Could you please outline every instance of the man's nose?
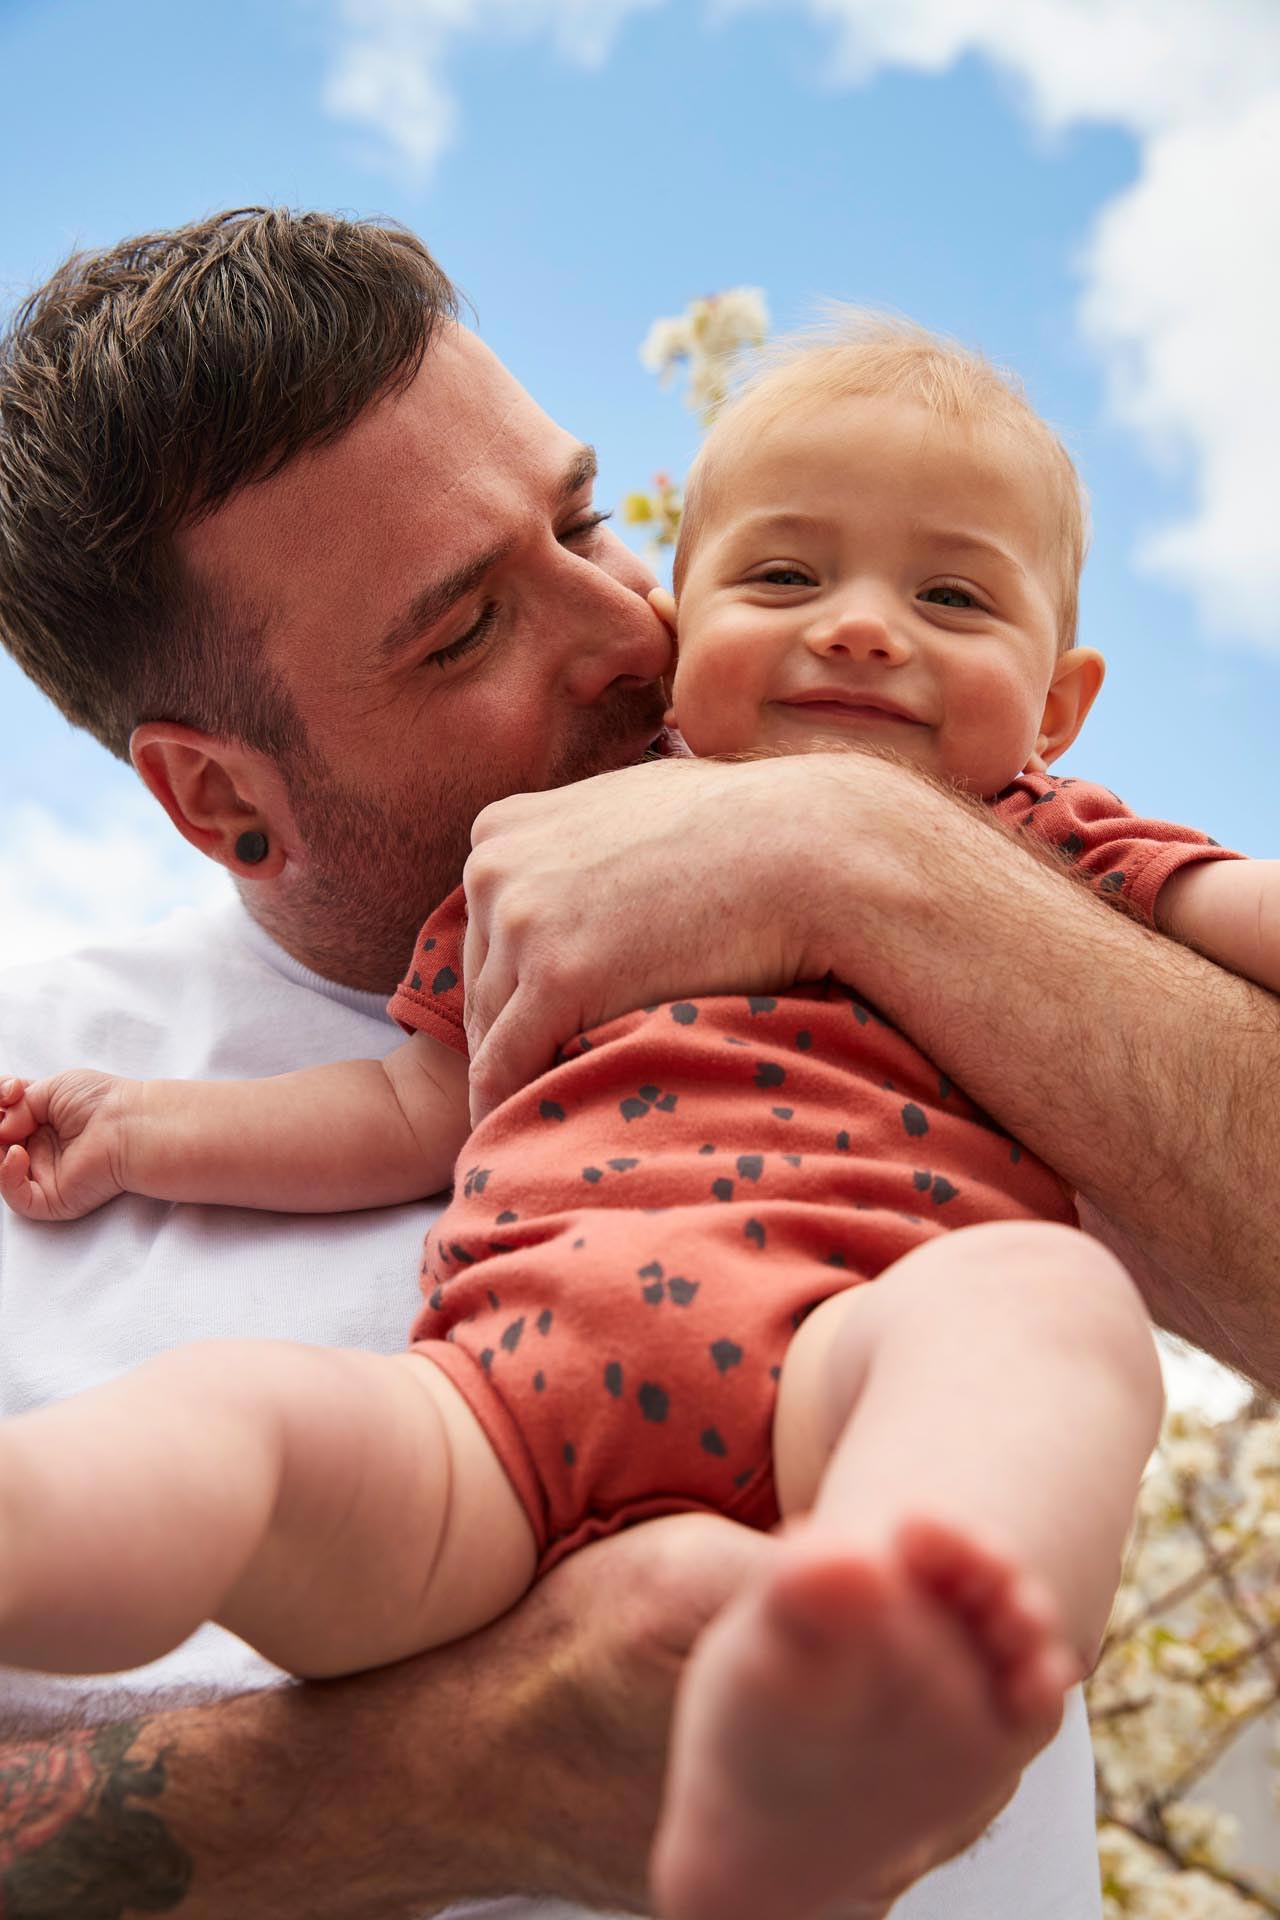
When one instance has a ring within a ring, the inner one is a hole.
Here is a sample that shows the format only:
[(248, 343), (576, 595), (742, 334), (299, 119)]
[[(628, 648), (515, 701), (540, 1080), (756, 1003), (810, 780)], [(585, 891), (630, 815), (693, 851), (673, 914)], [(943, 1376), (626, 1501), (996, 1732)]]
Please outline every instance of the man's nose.
[(888, 612), (869, 600), (861, 598), (822, 610), (810, 624), (805, 634), (806, 645), (821, 658), (845, 657), (856, 662), (877, 661), (887, 665), (901, 665), (909, 655), (909, 644)]
[(592, 704), (617, 680), (655, 683), (674, 666), (674, 644), (670, 633), (649, 604), (646, 596), (594, 564), (589, 578), (580, 577), (574, 605), (565, 629), (566, 655), (564, 679), (570, 697), (584, 705)]

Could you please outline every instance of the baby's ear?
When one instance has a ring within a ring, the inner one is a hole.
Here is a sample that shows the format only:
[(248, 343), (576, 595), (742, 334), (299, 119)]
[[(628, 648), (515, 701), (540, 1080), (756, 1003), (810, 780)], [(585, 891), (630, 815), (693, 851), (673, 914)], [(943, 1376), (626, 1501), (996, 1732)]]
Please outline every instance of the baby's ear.
[(661, 682), (668, 705), (664, 717), (664, 726), (673, 728), (676, 724), (674, 709), (672, 705), (677, 641), (677, 604), (669, 588), (655, 587), (648, 595), (649, 604), (671, 633), (673, 642), (673, 651), (670, 665)]
[(1095, 649), (1073, 647), (1058, 658), (1047, 697), (1034, 753), (1027, 764), (1032, 770), (1044, 771), (1070, 747), (1078, 735), (1102, 685), (1105, 674), (1105, 660)]

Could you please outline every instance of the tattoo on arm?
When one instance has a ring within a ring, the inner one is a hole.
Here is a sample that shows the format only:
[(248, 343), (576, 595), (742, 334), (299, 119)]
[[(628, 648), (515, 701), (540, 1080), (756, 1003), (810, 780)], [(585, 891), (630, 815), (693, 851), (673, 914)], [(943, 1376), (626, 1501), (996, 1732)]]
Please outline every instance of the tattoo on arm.
[(157, 1801), (165, 1789), (167, 1748), (147, 1763), (130, 1755), (143, 1726), (141, 1721), (73, 1732), (26, 1744), (12, 1744), (0, 1749), (0, 1920), (121, 1920), (127, 1914), (172, 1912), (185, 1897), (192, 1875), (192, 1860), (156, 1812), (140, 1802)]

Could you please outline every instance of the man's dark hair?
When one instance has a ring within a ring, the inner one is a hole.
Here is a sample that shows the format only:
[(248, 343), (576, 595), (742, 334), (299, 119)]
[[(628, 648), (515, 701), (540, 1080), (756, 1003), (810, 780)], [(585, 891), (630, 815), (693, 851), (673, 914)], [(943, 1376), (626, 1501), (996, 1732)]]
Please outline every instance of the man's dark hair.
[(241, 486), (274, 474), (299, 452), (334, 440), (371, 401), (412, 381), (439, 322), (457, 317), (457, 292), (418, 239), (399, 226), (253, 207), (68, 259), (21, 307), (0, 340), (0, 641), (65, 715), (126, 761), (130, 734), (145, 719), (175, 720), (283, 757), (304, 748), (303, 730), (288, 692), (260, 663), (261, 613), (222, 600), (182, 573), (171, 538), (177, 528), (210, 512)]

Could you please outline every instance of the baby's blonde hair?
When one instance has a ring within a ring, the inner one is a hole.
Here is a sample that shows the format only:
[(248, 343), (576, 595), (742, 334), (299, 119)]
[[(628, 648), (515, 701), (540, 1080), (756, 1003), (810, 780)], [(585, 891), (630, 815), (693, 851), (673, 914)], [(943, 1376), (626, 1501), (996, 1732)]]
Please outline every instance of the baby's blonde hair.
[(905, 319), (878, 311), (836, 307), (822, 324), (773, 341), (754, 361), (750, 372), (722, 408), (690, 471), (673, 574), (677, 596), (710, 512), (721, 462), (744, 433), (755, 436), (773, 426), (796, 407), (853, 398), (898, 398), (921, 405), (947, 424), (1007, 429), (1032, 454), (1048, 488), (1059, 566), (1058, 633), (1061, 651), (1075, 644), (1079, 580), (1088, 541), (1088, 500), (1072, 460), (1060, 438), (1032, 408), (1019, 379), (976, 352)]

